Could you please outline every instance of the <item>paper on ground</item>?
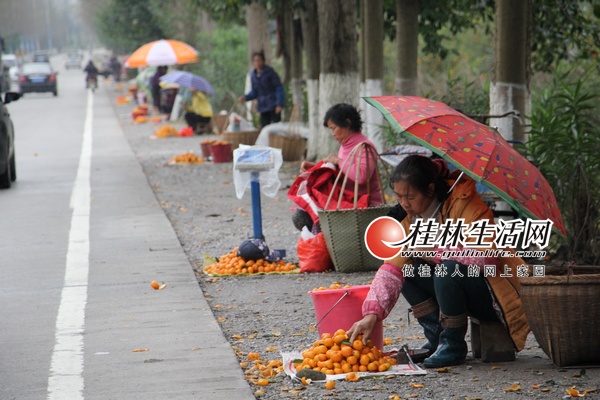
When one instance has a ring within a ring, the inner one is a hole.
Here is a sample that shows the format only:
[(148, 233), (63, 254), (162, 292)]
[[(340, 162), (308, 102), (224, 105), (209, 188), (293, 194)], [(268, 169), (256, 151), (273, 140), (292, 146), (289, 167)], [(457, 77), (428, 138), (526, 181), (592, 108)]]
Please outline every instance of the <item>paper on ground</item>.
[[(371, 377), (377, 377), (389, 375), (427, 375), (426, 371), (415, 365), (416, 369), (407, 364), (401, 364), (397, 365), (393, 365), (388, 371), (375, 373), (371, 372), (360, 372), (356, 373), (362, 378)], [(302, 359), (303, 357), (301, 353), (296, 351), (296, 352), (281, 352), (285, 374), (293, 378), (295, 377), (295, 369), (292, 362), (297, 359)], [(327, 375), (325, 380), (344, 380), (347, 374), (337, 374), (335, 375)]]

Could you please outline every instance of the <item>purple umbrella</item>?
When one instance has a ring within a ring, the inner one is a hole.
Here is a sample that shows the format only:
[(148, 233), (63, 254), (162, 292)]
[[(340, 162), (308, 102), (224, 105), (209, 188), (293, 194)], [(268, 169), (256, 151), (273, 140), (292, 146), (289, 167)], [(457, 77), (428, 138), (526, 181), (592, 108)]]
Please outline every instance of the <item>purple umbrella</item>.
[(160, 81), (169, 83), (173, 83), (177, 84), (182, 87), (191, 88), (201, 91), (207, 94), (215, 94), (214, 90), (206, 79), (200, 76), (184, 71), (175, 71), (164, 75), (165, 76), (160, 77)]

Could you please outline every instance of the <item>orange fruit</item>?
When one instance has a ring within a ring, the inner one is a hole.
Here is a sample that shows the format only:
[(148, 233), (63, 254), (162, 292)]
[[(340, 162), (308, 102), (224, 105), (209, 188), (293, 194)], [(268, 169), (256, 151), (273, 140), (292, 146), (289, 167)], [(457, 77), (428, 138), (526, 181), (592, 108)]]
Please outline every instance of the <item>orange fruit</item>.
[(156, 281), (152, 281), (150, 284), (153, 289), (158, 290), (160, 286), (158, 282)]
[(364, 346), (362, 340), (357, 339), (353, 341), (352, 347), (356, 350), (360, 351), (362, 350)]
[(330, 357), (331, 360), (335, 363), (339, 363), (343, 358), (341, 351), (333, 351)]
[(347, 373), (345, 379), (347, 381), (352, 381), (350, 382), (358, 381), (359, 379), (359, 375), (353, 372), (349, 373)]
[(339, 345), (342, 342), (347, 339), (347, 335), (343, 334), (339, 334), (333, 337), (333, 339), (334, 343)]
[(345, 345), (343, 345), (341, 349), (341, 353), (344, 358), (346, 358), (352, 355), (353, 351), (352, 347)]
[(315, 352), (318, 354), (324, 354), (326, 353), (328, 349), (327, 347), (323, 345), (320, 345), (315, 348)]
[(328, 380), (325, 385), (325, 389), (329, 390), (333, 390), (335, 388), (336, 384), (335, 380)]

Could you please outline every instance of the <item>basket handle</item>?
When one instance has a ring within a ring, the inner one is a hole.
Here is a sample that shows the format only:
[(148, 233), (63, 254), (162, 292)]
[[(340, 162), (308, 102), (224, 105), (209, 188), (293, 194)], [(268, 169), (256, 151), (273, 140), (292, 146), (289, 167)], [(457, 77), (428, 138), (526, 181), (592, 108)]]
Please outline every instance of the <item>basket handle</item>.
[[(350, 152), (348, 156), (343, 162), (337, 175), (324, 208), (327, 210), (332, 199), (333, 195), (342, 175), (344, 175), (341, 186), (342, 191), (346, 188), (348, 179), (348, 172), (350, 171), (351, 165), (350, 160), (354, 161), (358, 159), (360, 161), (362, 158), (363, 151), (365, 151), (367, 156), (366, 165), (367, 163), (367, 174), (370, 169), (369, 168), (370, 157), (374, 155), (379, 158), (377, 153), (373, 146), (365, 142), (363, 142), (356, 145)], [(360, 175), (360, 162), (357, 161), (354, 188), (354, 209), (357, 209), (359, 184), (358, 183)], [(380, 175), (377, 167), (375, 166), (376, 179), (379, 181), (382, 198), (383, 199), (384, 193)], [(339, 210), (341, 206), (342, 197), (340, 193), (336, 210)], [(367, 190), (370, 194), (370, 180), (367, 180)]]

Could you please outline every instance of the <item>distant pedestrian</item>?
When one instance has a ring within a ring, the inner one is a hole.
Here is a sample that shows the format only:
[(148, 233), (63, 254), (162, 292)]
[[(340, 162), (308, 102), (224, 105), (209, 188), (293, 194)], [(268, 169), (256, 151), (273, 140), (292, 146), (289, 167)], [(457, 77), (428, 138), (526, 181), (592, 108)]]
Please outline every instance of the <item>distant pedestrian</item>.
[(167, 66), (159, 66), (151, 79), (151, 96), (152, 94), (154, 112), (158, 114), (161, 111), (159, 110), (160, 104), (160, 95), (161, 91), (160, 84), (160, 77), (166, 74), (167, 70)]
[(116, 82), (120, 82), (121, 72), (121, 64), (115, 54), (113, 54), (109, 62), (110, 67), (113, 77)]
[(246, 101), (257, 99), (257, 109), (260, 114), (260, 120), (261, 128), (271, 123), (281, 121), (281, 112), (285, 104), (285, 99), (284, 90), (280, 78), (273, 68), (265, 64), (265, 58), (263, 52), (255, 52), (252, 56), (252, 60), (254, 68), (250, 75), (252, 88), (248, 93), (238, 98), (238, 102), (242, 103)]

